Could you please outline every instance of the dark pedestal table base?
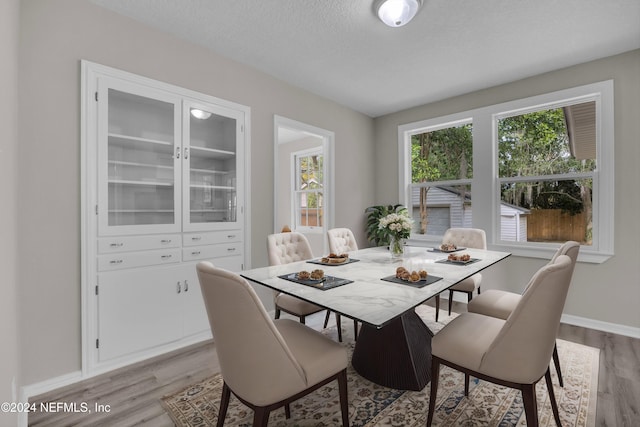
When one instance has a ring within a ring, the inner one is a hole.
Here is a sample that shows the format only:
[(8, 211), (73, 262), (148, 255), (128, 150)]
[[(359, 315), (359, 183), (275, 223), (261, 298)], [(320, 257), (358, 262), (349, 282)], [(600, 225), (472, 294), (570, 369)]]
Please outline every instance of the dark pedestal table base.
[(363, 324), (357, 338), (352, 360), (353, 367), (362, 376), (377, 384), (396, 389), (418, 391), (423, 389), (430, 380), (431, 354), (431, 339), (433, 334), (413, 309), (384, 327), (379, 329)]

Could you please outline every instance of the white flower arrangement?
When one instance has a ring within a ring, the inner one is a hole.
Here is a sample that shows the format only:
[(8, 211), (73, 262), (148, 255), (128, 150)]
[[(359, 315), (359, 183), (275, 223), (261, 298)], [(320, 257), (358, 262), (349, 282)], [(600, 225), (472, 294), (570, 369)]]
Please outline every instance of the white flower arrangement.
[(401, 213), (391, 213), (379, 220), (378, 228), (382, 230), (386, 229), (388, 234), (398, 239), (401, 239), (410, 237), (413, 221), (408, 215)]

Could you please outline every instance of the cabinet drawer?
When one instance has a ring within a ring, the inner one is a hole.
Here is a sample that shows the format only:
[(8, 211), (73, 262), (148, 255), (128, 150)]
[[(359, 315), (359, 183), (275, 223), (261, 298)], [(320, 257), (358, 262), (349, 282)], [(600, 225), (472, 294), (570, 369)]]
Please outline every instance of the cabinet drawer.
[(189, 233), (183, 235), (183, 246), (194, 246), (236, 242), (241, 242), (243, 238), (242, 230), (224, 230), (220, 231), (203, 233)]
[(165, 235), (154, 235), (130, 237), (119, 237), (103, 238), (98, 240), (98, 253), (102, 254), (107, 253), (123, 252), (145, 250), (149, 250), (167, 248), (176, 248), (180, 246), (181, 242), (181, 236), (174, 234), (169, 234)]
[(183, 260), (186, 261), (200, 260), (220, 257), (224, 257), (242, 254), (242, 242), (234, 243), (192, 247), (183, 249)]
[(113, 254), (109, 255), (102, 255), (98, 257), (98, 271), (106, 271), (145, 266), (167, 264), (180, 262), (180, 249), (168, 249), (164, 250), (149, 251), (141, 253)]

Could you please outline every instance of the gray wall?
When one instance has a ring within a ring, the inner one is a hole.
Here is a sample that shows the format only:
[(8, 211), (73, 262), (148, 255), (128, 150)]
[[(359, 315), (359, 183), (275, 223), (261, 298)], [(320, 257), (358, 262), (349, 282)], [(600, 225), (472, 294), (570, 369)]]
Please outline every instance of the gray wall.
[[(19, 369), (17, 295), (18, 286), (16, 265), (17, 233), (16, 227), (17, 217), (17, 199), (18, 189), (16, 185), (17, 173), (18, 131), (17, 116), (18, 90), (18, 32), (19, 0), (5, 0), (0, 3), (0, 77), (0, 128), (2, 132), (0, 139), (0, 199), (2, 203), (0, 208), (0, 335), (2, 342), (0, 353), (0, 402), (16, 402), (16, 388), (19, 384)], [(0, 412), (0, 425), (15, 425), (17, 421), (16, 414)]]
[[(508, 101), (610, 79), (614, 79), (615, 94), (615, 256), (603, 264), (577, 264), (564, 313), (600, 321), (640, 328), (640, 263), (637, 259), (640, 255), (640, 196), (638, 190), (640, 177), (640, 51), (631, 52), (548, 73), (512, 83), (472, 93), (378, 118), (375, 122), (376, 146), (376, 201), (382, 203), (397, 203), (398, 176), (397, 161), (398, 156), (397, 139), (397, 125), (441, 116)], [(528, 278), (546, 261), (521, 257), (512, 257), (483, 276), (483, 289), (498, 288), (521, 292)]]
[[(354, 228), (360, 242), (364, 242), (363, 210), (374, 202), (373, 183), (373, 119), (342, 106), (289, 85), (255, 70), (101, 8), (83, 0), (22, 0), (20, 14), (20, 76), (18, 188), (19, 202), (19, 307), (23, 384), (28, 385), (81, 370), (80, 234), (80, 60), (85, 59), (249, 106), (252, 114), (251, 131), (251, 178), (252, 258), (253, 266), (268, 265), (265, 249), (266, 236), (273, 229), (273, 115), (277, 114), (335, 132), (336, 180), (343, 185), (336, 185), (336, 225)], [(356, 184), (359, 192), (351, 192)]]

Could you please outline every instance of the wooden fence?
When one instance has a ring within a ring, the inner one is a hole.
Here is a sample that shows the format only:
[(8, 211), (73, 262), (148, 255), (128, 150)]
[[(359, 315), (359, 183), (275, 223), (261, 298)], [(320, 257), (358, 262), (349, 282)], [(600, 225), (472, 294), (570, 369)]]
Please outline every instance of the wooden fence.
[(527, 241), (536, 241), (553, 242), (551, 241), (563, 242), (569, 240), (573, 240), (583, 244), (587, 244), (586, 235), (587, 219), (583, 213), (571, 215), (558, 209), (536, 209), (531, 211), (527, 218)]

